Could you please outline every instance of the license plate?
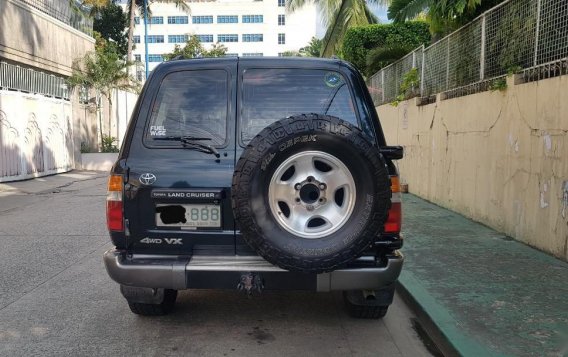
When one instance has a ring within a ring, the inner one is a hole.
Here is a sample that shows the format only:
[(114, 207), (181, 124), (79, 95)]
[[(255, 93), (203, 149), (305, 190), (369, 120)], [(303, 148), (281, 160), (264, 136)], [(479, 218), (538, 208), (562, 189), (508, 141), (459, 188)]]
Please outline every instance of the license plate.
[(219, 205), (209, 204), (158, 204), (156, 207), (156, 220), (157, 226), (179, 227), (196, 228), (221, 227), (221, 210)]

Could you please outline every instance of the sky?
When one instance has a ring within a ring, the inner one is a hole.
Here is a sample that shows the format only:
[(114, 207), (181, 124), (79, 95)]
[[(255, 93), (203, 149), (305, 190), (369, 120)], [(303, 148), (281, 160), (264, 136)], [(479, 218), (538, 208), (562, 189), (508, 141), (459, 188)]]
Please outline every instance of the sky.
[(387, 18), (387, 7), (381, 6), (374, 4), (368, 4), (369, 7), (375, 15), (379, 18), (381, 23), (388, 23), (392, 22)]

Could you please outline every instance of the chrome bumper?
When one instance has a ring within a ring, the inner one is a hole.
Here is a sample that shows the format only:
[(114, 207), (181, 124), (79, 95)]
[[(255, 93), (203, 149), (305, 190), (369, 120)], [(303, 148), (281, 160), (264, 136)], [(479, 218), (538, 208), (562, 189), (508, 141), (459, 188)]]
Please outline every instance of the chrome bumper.
[[(291, 273), (269, 263), (259, 256), (204, 256), (132, 255), (127, 257), (125, 253), (112, 249), (104, 253), (104, 262), (109, 276), (118, 283), (126, 286), (175, 289), (180, 290), (187, 289), (193, 273), (215, 273), (217, 277), (219, 273), (265, 273), (273, 278)], [(324, 292), (338, 290), (378, 289), (392, 283), (397, 280), (402, 268), (404, 257), (398, 251), (388, 257), (388, 261), (384, 267), (369, 266), (369, 262), (373, 261), (373, 257), (361, 257), (355, 260), (352, 265), (367, 263), (365, 267), (349, 267), (322, 274), (312, 274), (315, 276), (313, 290)]]

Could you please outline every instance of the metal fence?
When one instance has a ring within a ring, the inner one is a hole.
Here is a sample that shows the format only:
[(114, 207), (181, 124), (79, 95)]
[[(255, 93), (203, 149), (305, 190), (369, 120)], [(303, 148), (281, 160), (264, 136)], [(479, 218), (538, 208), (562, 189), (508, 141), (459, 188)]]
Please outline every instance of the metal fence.
[(380, 105), (394, 101), (400, 92), (400, 85), (405, 74), (415, 67), (419, 71), (420, 85), (414, 93), (423, 97), (429, 97), (438, 93), (451, 91), (463, 95), (489, 88), (489, 83), (505, 75), (561, 61), (568, 57), (568, 0), (508, 0), (489, 10), (470, 23), (428, 47), (420, 47), (398, 61), (384, 68), (369, 78), (368, 83), (375, 104)]
[(87, 10), (74, 0), (19, 0), (22, 2), (56, 19), (90, 36), (93, 34), (93, 19), (87, 15)]
[(4, 62), (0, 62), (0, 89), (15, 90), (23, 92), (32, 93), (69, 100), (69, 90), (65, 78), (27, 68), (22, 67)]

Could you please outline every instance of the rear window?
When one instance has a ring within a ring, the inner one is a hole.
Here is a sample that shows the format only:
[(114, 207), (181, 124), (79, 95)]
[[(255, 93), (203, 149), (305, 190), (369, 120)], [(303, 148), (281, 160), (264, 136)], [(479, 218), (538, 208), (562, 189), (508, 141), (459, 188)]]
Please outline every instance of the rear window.
[(336, 116), (359, 127), (348, 83), (339, 72), (325, 70), (301, 69), (248, 69), (244, 71), (242, 82), (242, 101), (240, 117), (241, 142), (246, 144), (262, 129), (276, 121), (292, 115), (307, 113), (315, 113)]
[(169, 137), (190, 136), (202, 138), (211, 138), (206, 143), (215, 146), (224, 146), (227, 137), (228, 75), (224, 70), (177, 71), (166, 76), (162, 82), (152, 109), (151, 117), (144, 140), (147, 144), (159, 146), (180, 146), (180, 141), (163, 140)]

